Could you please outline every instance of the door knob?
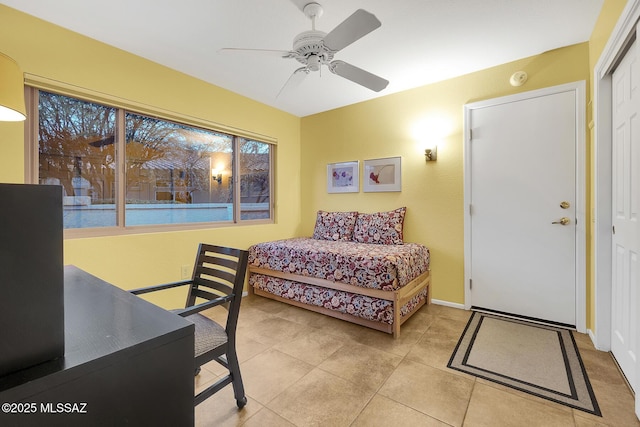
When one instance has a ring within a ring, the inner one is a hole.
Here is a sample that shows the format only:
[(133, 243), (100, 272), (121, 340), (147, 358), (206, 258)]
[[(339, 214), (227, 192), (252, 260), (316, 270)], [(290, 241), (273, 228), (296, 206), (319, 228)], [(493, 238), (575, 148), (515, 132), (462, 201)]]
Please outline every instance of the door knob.
[(557, 224), (566, 225), (570, 223), (570, 219), (567, 217), (562, 217), (559, 221), (555, 221), (551, 223), (553, 224)]

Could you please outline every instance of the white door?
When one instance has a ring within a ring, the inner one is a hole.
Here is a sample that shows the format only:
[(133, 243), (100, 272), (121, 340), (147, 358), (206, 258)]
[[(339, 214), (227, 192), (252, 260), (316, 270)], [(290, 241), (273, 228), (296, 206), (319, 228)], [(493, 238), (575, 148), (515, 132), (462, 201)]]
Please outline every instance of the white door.
[(532, 97), (520, 96), (502, 98), (483, 108), (473, 108), (467, 118), (471, 138), (467, 145), (467, 171), (470, 175), (469, 201), (470, 267), (466, 274), (470, 279), (471, 306), (569, 325), (576, 326), (576, 177), (577, 121), (575, 89), (558, 92), (531, 92)]
[(639, 219), (640, 213), (640, 88), (638, 84), (640, 76), (637, 45), (635, 41), (614, 72), (612, 78), (612, 104), (613, 108), (612, 121), (612, 208), (613, 232), (612, 243), (612, 323), (611, 350), (632, 387), (635, 388), (637, 359), (637, 294), (639, 281), (640, 233)]

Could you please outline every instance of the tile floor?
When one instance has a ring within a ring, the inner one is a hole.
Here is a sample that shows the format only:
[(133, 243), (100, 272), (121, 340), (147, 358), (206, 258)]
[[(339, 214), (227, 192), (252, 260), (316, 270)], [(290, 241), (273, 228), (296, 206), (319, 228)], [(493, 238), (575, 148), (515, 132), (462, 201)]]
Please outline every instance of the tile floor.
[[(446, 368), (447, 363), (471, 312), (437, 305), (425, 306), (404, 324), (399, 340), (386, 334), (257, 296), (243, 298), (238, 329), (238, 350), (248, 403), (241, 411), (236, 408), (231, 385), (196, 407), (196, 426), (203, 426), (408, 426), (640, 426), (634, 414), (633, 397), (609, 354), (595, 350), (587, 335), (574, 334), (603, 415), (598, 417)], [(225, 373), (222, 367), (213, 362), (206, 365), (196, 380), (196, 391)], [(219, 318), (219, 313), (209, 312), (212, 318)]]

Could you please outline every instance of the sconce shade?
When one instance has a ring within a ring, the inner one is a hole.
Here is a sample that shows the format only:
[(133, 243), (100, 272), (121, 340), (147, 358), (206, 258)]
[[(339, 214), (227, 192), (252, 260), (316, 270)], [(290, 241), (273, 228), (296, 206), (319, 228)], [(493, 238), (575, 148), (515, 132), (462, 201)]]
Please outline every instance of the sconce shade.
[(22, 121), (26, 119), (26, 111), (24, 99), (24, 81), (22, 72), (16, 62), (12, 59), (4, 54), (0, 53), (0, 121)]

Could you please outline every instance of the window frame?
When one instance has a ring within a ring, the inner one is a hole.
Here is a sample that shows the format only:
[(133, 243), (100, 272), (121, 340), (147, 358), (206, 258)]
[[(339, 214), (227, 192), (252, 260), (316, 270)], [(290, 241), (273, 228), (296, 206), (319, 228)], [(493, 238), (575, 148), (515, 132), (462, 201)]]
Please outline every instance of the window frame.
[[(275, 138), (158, 108), (66, 84), (49, 80), (42, 77), (25, 74), (25, 98), (27, 110), (27, 119), (25, 123), (25, 183), (39, 184), (39, 148), (38, 144), (39, 126), (39, 90), (98, 104), (116, 109), (116, 157), (117, 161), (116, 186), (116, 225), (107, 227), (75, 228), (64, 229), (64, 239), (164, 232), (186, 231), (202, 229), (275, 223), (275, 150), (278, 142)], [(126, 181), (123, 177), (126, 172), (125, 125), (125, 116), (127, 112), (232, 136), (233, 215), (231, 220), (224, 221), (170, 224), (136, 225), (130, 226), (123, 224), (126, 208)], [(269, 218), (253, 219), (241, 219), (241, 183), (239, 159), (240, 154), (240, 143), (243, 138), (269, 145)]]

